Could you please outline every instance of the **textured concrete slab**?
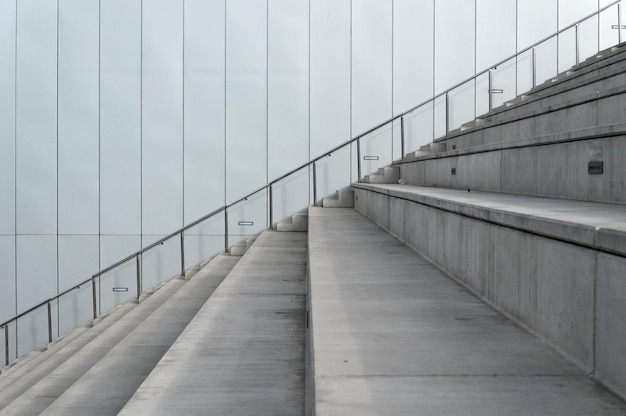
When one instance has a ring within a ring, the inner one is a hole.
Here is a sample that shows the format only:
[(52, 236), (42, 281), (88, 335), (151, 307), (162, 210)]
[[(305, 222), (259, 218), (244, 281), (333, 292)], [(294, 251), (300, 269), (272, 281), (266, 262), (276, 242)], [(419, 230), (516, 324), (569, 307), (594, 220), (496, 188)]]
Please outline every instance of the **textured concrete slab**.
[(353, 209), (327, 209), (311, 208), (309, 230), (311, 325), (313, 350), (316, 415), (373, 414), (450, 415), (515, 415), (519, 414), (550, 415), (623, 415), (626, 405), (611, 393), (595, 384), (576, 367), (538, 339), (514, 324), (472, 295), (438, 269)]
[(588, 247), (626, 256), (626, 205), (582, 201), (488, 192), (403, 185), (385, 185), (353, 184), (354, 188), (361, 189), (414, 202), (466, 216), (557, 239)]
[(300, 415), (304, 414), (305, 354), (305, 317), (306, 233), (295, 232), (289, 233), (265, 231), (257, 240), (155, 368), (120, 414), (125, 415), (172, 415), (176, 414), (245, 415)]

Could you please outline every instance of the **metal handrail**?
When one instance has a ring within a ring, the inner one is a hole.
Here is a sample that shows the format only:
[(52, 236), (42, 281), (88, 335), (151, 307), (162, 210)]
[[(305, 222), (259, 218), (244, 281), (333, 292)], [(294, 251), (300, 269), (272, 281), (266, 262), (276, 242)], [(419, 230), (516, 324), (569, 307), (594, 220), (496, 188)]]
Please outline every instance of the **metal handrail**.
[[(50, 304), (65, 295), (91, 282), (93, 286), (94, 307), (93, 316), (97, 319), (95, 280), (102, 275), (133, 259), (137, 259), (137, 273), (138, 277), (137, 290), (137, 299), (141, 293), (140, 286), (141, 267), (139, 259), (142, 254), (156, 247), (177, 236), (181, 236), (181, 274), (184, 274), (184, 241), (183, 236), (185, 231), (220, 213), (225, 212), (225, 248), (228, 249), (228, 209), (263, 191), (268, 191), (271, 199), (273, 185), (305, 168), (312, 167), (315, 175), (317, 162), (350, 145), (357, 142), (357, 154), (360, 155), (360, 139), (379, 129), (401, 119), (401, 149), (404, 157), (404, 117), (423, 106), (445, 96), (447, 103), (449, 93), (455, 89), (489, 72), (496, 67), (531, 50), (543, 43), (593, 17), (621, 2), (623, 0), (617, 0), (600, 9), (546, 37), (530, 46), (523, 49), (465, 80), (460, 82), (427, 100), (372, 127), (301, 165), (280, 176), (263, 186), (230, 204), (221, 207), (124, 258), (94, 274), (89, 278), (57, 295), (42, 302), (0, 324), (0, 328), (5, 328), (5, 342), (8, 347), (8, 325), (13, 322), (44, 306), (48, 305), (48, 323), (49, 341), (52, 342), (52, 332), (50, 316)], [(269, 226), (273, 225), (272, 205), (270, 202), (269, 213)], [(358, 179), (361, 179), (361, 171), (360, 156), (358, 156)], [(621, 26), (621, 16), (618, 4), (618, 28)], [(313, 189), (314, 199), (316, 199), (317, 190)], [(621, 29), (617, 29), (620, 34), (619, 40), (621, 44)], [(6, 348), (7, 364), (8, 366), (8, 348)], [(450, 110), (446, 108), (446, 119)], [(448, 129), (448, 119), (446, 125), (446, 132)], [(316, 177), (313, 182), (316, 188)]]

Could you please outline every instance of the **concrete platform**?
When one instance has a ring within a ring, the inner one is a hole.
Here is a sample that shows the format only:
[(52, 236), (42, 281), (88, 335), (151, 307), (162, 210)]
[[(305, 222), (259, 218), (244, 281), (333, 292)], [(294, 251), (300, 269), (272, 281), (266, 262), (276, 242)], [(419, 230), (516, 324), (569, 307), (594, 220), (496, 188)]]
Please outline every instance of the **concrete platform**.
[(626, 404), (614, 395), (594, 382), (581, 371), (540, 340), (506, 319), (421, 257), (353, 209), (311, 208), (309, 213), (310, 299), (315, 414), (320, 415), (520, 415), (626, 415)]
[(264, 231), (162, 359), (119, 415), (302, 415), (304, 411), (305, 385), (305, 317), (306, 233)]

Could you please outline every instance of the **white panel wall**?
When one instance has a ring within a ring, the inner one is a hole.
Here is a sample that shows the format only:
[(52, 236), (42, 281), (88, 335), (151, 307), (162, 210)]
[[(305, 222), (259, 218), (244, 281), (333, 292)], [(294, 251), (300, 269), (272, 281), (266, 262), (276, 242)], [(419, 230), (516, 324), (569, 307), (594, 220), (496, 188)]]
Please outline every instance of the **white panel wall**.
[(316, 157), (332, 147), (349, 139), (351, 134), (351, 4), (347, 1), (339, 2), (332, 0), (311, 0), (310, 55), (310, 80), (311, 84), (310, 109), (311, 156)]
[(435, 89), (437, 93), (442, 91), (474, 75), (475, 57), (475, 2), (464, 0), (450, 0), (445, 2), (435, 2)]
[(231, 202), (263, 186), (267, 179), (267, 0), (231, 0), (227, 2), (226, 68), (226, 181), (227, 187), (226, 200)]
[(433, 27), (434, 23), (433, 14), (434, 4), (432, 0), (394, 0), (393, 31), (393, 106), (395, 114), (402, 112), (432, 97), (433, 93)]
[(16, 120), (16, 186), (17, 232), (32, 234), (56, 234), (57, 230), (57, 30), (57, 3), (44, 0), (22, 0), (17, 2), (17, 37)]
[[(374, 125), (382, 122), (392, 117), (393, 54), (392, 41), (392, 3), (373, 0), (353, 2), (352, 15), (352, 135), (361, 134)], [(391, 140), (391, 129), (384, 128), (369, 135), (361, 141), (362, 175), (375, 171), (382, 164), (391, 164), (392, 145)], [(364, 158), (376, 158), (380, 158), (375, 161), (364, 160)]]
[(58, 210), (59, 234), (98, 234), (99, 226), (99, 95), (98, 89), (99, 65), (99, 0), (61, 0), (59, 6), (58, 116)]
[(296, 166), (305, 163), (309, 160), (309, 128), (308, 123), (309, 103), (308, 47), (309, 12), (309, 0), (270, 0), (268, 19), (268, 136), (268, 174), (270, 179), (280, 176)]
[(2, 289), (0, 292), (0, 323), (4, 322), (16, 315), (16, 293), (15, 270), (15, 237), (0, 235), (0, 281), (2, 285)]
[(141, 227), (141, 0), (108, 0), (101, 3), (100, 78), (100, 225), (102, 234), (140, 234)]
[(57, 293), (57, 237), (53, 235), (18, 235), (16, 247), (16, 271), (18, 275), (17, 284), (17, 313), (21, 313), (38, 303), (53, 296)]
[[(518, 2), (518, 44), (521, 50), (526, 46), (529, 46), (556, 32), (557, 30), (557, 4), (558, 0), (525, 0)], [(541, 13), (536, 12), (541, 9)]]
[(218, 206), (226, 204), (224, 172), (225, 166), (225, 83), (225, 0), (188, 0), (185, 3), (184, 82), (184, 222), (188, 223), (204, 215)]
[(16, 11), (16, 2), (9, 0), (0, 0), (0, 139), (0, 234), (6, 234), (10, 235), (15, 233), (15, 93)]
[(517, 0), (477, 0), (476, 21), (476, 55), (477, 71), (481, 71), (488, 68), (495, 63), (507, 58), (516, 53), (516, 38), (517, 34), (516, 17), (516, 8)]
[(154, 0), (143, 3), (142, 38), (142, 222), (142, 234), (165, 234), (183, 225), (183, 77), (183, 11), (182, 2), (175, 0)]

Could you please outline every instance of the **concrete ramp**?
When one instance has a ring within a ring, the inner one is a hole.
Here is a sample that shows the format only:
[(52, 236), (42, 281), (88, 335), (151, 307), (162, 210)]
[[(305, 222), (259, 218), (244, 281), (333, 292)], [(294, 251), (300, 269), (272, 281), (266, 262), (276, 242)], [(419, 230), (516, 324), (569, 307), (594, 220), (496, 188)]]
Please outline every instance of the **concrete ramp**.
[(625, 415), (626, 406), (619, 398), (600, 386), (554, 350), (488, 306), (423, 258), (353, 209), (311, 208), (309, 214), (310, 296), (313, 398), (310, 411), (318, 415), (434, 415), (494, 416), (527, 414), (538, 415)]
[(173, 345), (120, 413), (124, 415), (302, 415), (304, 411), (305, 383), (305, 320), (306, 233), (298, 232), (284, 233), (265, 230), (250, 248)]

